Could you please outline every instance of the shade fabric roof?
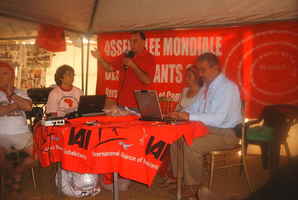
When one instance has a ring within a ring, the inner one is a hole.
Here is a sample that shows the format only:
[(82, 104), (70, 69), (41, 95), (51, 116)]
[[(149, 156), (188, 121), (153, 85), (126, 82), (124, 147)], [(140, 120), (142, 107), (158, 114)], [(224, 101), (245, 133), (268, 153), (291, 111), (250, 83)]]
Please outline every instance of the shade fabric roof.
[(154, 0), (38, 0), (2, 0), (0, 3), (0, 38), (11, 36), (9, 37), (30, 36), (36, 34), (36, 24), (51, 24), (81, 33), (95, 33), (140, 30), (167, 29), (182, 28), (195, 28), (205, 26), (254, 23), (270, 21), (289, 20), (298, 20), (298, 0), (248, 0), (244, 1), (236, 0)]

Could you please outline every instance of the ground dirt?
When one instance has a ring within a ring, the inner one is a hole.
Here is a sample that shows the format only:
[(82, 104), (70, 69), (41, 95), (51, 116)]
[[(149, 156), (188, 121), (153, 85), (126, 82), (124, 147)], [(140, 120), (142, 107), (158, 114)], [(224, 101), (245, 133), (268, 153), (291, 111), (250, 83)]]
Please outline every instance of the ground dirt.
[[(21, 194), (21, 200), (54, 200), (58, 199), (69, 200), (73, 200), (77, 198), (74, 198), (58, 195), (54, 180), (55, 174), (57, 167), (53, 166), (47, 168), (36, 167), (35, 171), (37, 175), (38, 187), (36, 191), (34, 189), (30, 171), (27, 172), (22, 184), (23, 190)], [(157, 175), (151, 187), (135, 182), (131, 184), (128, 191), (120, 193), (120, 200), (174, 200), (176, 193), (175, 186), (169, 189), (160, 188), (160, 183), (164, 180), (159, 176)], [(245, 196), (249, 194), (249, 191), (243, 174), (241, 175), (238, 167), (234, 168), (221, 170), (215, 173), (215, 175), (213, 191), (221, 195), (235, 195)], [(255, 188), (261, 187), (269, 178), (269, 171), (262, 168), (259, 155), (248, 155), (247, 161), (250, 178), (252, 183)], [(107, 200), (113, 198), (111, 191), (103, 191), (94, 197), (84, 198), (81, 199), (92, 200)], [(5, 196), (3, 200), (12, 200), (15, 198), (7, 191), (5, 191)], [(287, 163), (286, 158), (282, 157), (282, 163)], [(207, 183), (207, 176), (203, 182)]]

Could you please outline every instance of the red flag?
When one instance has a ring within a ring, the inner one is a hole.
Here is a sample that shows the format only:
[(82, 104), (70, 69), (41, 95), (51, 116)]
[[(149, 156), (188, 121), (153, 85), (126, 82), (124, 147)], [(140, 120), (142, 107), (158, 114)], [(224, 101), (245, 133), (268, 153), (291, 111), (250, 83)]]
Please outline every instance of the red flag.
[(66, 50), (66, 46), (64, 30), (63, 28), (57, 27), (50, 25), (40, 25), (36, 42), (36, 44), (40, 47), (52, 52), (59, 52), (64, 51)]

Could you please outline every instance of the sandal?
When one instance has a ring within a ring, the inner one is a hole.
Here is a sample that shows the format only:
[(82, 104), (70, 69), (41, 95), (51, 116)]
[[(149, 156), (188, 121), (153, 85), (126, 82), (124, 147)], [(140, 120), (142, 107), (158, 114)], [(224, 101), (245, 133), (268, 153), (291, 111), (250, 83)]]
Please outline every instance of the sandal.
[(177, 184), (177, 180), (173, 178), (167, 178), (164, 182), (159, 185), (160, 188), (167, 188), (172, 186), (176, 186)]

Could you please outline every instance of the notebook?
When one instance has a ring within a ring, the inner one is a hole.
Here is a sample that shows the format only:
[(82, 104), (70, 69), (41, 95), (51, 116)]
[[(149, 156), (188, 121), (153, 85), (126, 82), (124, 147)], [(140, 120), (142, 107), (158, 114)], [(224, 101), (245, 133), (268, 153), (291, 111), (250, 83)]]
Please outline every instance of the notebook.
[(105, 95), (86, 95), (80, 97), (78, 108), (78, 114), (82, 116), (90, 116), (103, 115), (104, 113), (103, 111), (105, 103)]
[(141, 115), (141, 120), (148, 121), (160, 121), (173, 122), (178, 121), (173, 119), (163, 117), (161, 109), (160, 104), (157, 93), (155, 90), (136, 90), (134, 93), (135, 95), (139, 110), (139, 111)]

